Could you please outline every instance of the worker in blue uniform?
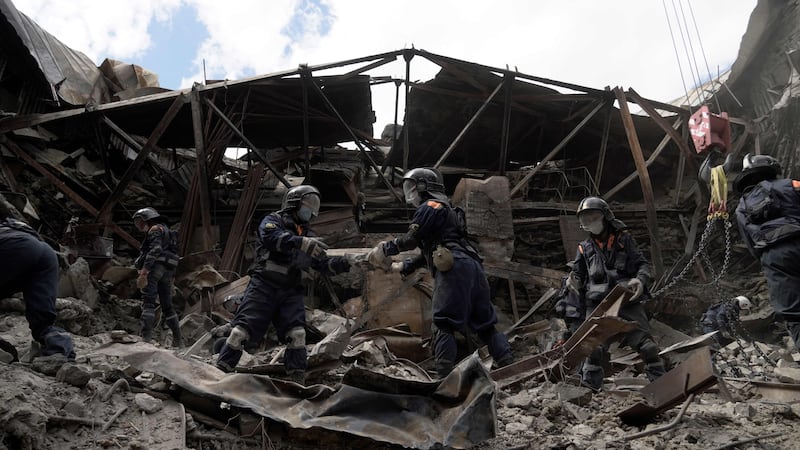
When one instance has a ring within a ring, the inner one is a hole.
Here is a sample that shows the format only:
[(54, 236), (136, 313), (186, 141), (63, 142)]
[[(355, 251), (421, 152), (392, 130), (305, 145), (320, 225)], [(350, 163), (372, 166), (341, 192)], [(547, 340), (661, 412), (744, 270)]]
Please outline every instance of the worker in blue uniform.
[(284, 355), (284, 366), (289, 380), (304, 384), (307, 365), (307, 359), (305, 327), (306, 322), (303, 280), (309, 280), (309, 269), (328, 275), (349, 271), (352, 261), (347, 257), (327, 257), (327, 245), (318, 239), (308, 225), (319, 212), (321, 198), (318, 189), (309, 185), (300, 185), (289, 189), (284, 195), (281, 210), (265, 215), (258, 225), (255, 260), (249, 271), (251, 277), (242, 300), (230, 324), (231, 330), (220, 352), (215, 366), (226, 372), (233, 372), (241, 357), (245, 346), (254, 346), (262, 340), (271, 322), (275, 327), (279, 340), (286, 343)]
[[(586, 197), (579, 203), (577, 214), (581, 228), (589, 233), (589, 238), (579, 243), (573, 267), (567, 280), (567, 286), (581, 297), (584, 317), (588, 317), (594, 309), (611, 291), (617, 285), (622, 285), (635, 293), (619, 311), (619, 317), (637, 323), (637, 328), (624, 334), (620, 343), (637, 351), (644, 361), (646, 375), (651, 382), (665, 373), (665, 367), (659, 355), (659, 348), (651, 335), (647, 316), (642, 303), (650, 299), (648, 288), (651, 278), (649, 263), (638, 248), (634, 238), (627, 230), (625, 224), (616, 218), (607, 203), (599, 197)], [(582, 365), (581, 374), (583, 384), (596, 390), (601, 388), (604, 375), (603, 362), (608, 348), (604, 345), (597, 348)]]
[(752, 255), (760, 260), (769, 291), (769, 299), (777, 317), (783, 319), (796, 347), (800, 350), (800, 263), (800, 180), (788, 179), (777, 179), (782, 170), (779, 161), (768, 155), (755, 155), (747, 154), (743, 161), (743, 170), (734, 180), (734, 190), (740, 194), (740, 199), (735, 213), (741, 237)]
[[(479, 253), (467, 239), (464, 212), (452, 206), (444, 192), (444, 186), (438, 173), (429, 168), (416, 168), (404, 174), (403, 187), (406, 202), (416, 208), (407, 233), (392, 240), (379, 243), (366, 256), (370, 264), (407, 275), (425, 265), (434, 278), (433, 303), (433, 349), (437, 376), (444, 377), (453, 370), (457, 357), (457, 347), (456, 332), (474, 331), (487, 347), (498, 368), (513, 363), (513, 356), (506, 336), (495, 329), (497, 318), (490, 297), (490, 290)], [(419, 247), (422, 253), (415, 258), (393, 263), (389, 257)]]
[(179, 262), (177, 243), (177, 233), (168, 227), (164, 218), (153, 207), (146, 207), (135, 212), (133, 216), (134, 226), (141, 232), (147, 234), (140, 247), (140, 253), (134, 263), (134, 267), (138, 270), (137, 286), (141, 291), (143, 303), (140, 321), (141, 328), (140, 333), (145, 342), (151, 342), (155, 317), (156, 303), (160, 303), (165, 324), (172, 330), (172, 347), (181, 347), (181, 333), (178, 316), (173, 306), (172, 295), (175, 272)]
[(63, 329), (54, 325), (57, 319), (56, 302), (59, 277), (59, 261), (56, 253), (47, 243), (43, 242), (38, 232), (22, 221), (15, 219), (3, 205), (0, 209), (3, 218), (0, 221), (0, 297), (4, 298), (21, 291), (25, 305), (25, 314), (33, 339), (38, 345), (41, 356), (53, 359), (61, 359), (66, 362), (75, 360), (75, 355), (72, 337)]

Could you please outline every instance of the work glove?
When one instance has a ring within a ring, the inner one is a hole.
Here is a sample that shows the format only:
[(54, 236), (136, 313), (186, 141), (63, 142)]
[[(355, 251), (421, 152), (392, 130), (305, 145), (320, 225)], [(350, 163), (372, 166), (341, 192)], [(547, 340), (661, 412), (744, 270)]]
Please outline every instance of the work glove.
[(391, 257), (387, 256), (384, 251), (384, 242), (380, 242), (373, 248), (368, 252), (366, 258), (369, 264), (374, 267), (382, 269), (385, 271), (391, 271), (392, 267), (392, 261)]
[(327, 256), (326, 251), (329, 247), (321, 241), (317, 239), (310, 237), (301, 237), (301, 243), (300, 250), (306, 254), (313, 259), (319, 259), (323, 258)]
[(230, 323), (225, 323), (227, 324), (217, 326), (211, 329), (210, 334), (215, 337), (221, 337), (229, 335), (232, 329)]
[(633, 296), (629, 300), (630, 303), (636, 300), (643, 294), (644, 290), (644, 286), (642, 282), (637, 278), (633, 278), (625, 283), (625, 287), (633, 292)]
[(575, 273), (571, 272), (568, 277), (566, 281), (566, 285), (568, 289), (576, 293), (580, 293), (580, 289), (583, 287), (581, 282)]
[(390, 267), (390, 271), (399, 273), (403, 274), (403, 270), (404, 264), (403, 262), (392, 262)]
[(140, 270), (139, 273), (136, 283), (137, 288), (142, 289), (146, 287), (148, 283), (148, 275), (149, 271), (144, 270)]

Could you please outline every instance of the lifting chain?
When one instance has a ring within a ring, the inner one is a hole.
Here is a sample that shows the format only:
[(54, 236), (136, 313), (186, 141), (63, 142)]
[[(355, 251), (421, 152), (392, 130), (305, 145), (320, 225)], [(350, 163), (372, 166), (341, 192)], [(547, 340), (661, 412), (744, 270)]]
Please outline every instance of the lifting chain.
[[(714, 284), (720, 296), (722, 295), (721, 288), (719, 281), (726, 273), (730, 262), (731, 250), (731, 240), (730, 231), (732, 224), (727, 215), (718, 215), (720, 216), (709, 217), (699, 243), (697, 249), (688, 262), (678, 275), (674, 277), (665, 285), (651, 294), (654, 297), (658, 297), (671, 289), (679, 282), (685, 279), (687, 274), (699, 257), (705, 262), (712, 274), (712, 280), (707, 283), (696, 283), (689, 281), (692, 285), (703, 286)], [(719, 273), (715, 272), (708, 256), (705, 250), (710, 241), (711, 235), (719, 222), (722, 222), (725, 236), (725, 251), (722, 268)]]

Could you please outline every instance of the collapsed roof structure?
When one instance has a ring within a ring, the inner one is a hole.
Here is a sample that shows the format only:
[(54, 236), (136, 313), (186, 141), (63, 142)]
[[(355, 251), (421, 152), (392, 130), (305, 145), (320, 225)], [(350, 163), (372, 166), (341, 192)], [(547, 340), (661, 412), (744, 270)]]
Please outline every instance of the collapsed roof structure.
[[(158, 88), (155, 74), (136, 66), (107, 59), (97, 68), (85, 55), (67, 47), (15, 9), (10, 0), (0, 0), (0, 164), (2, 191), (53, 242), (90, 261), (91, 274), (106, 281), (115, 257), (138, 249), (138, 240), (129, 234), (131, 212), (151, 205), (179, 224), (183, 273), (195, 273), (204, 265), (221, 277), (186, 291), (187, 313), (214, 318), (225, 295), (244, 287), (253, 219), (277, 208), (285, 188), (302, 182), (316, 185), (323, 193), (322, 213), (314, 225), (332, 247), (368, 247), (386, 233), (404, 231), (409, 213), (400, 194), (398, 174), (417, 165), (435, 167), (443, 173), (447, 192), (465, 202), (474, 234), (485, 242), (486, 270), (503, 299), (495, 304), (524, 336), (542, 332), (544, 325), (521, 326), (546, 308), (580, 237), (573, 213), (578, 200), (589, 194), (620, 201), (613, 208), (637, 233), (640, 245), (649, 253), (660, 285), (679, 272), (694, 253), (709, 199), (696, 174), (704, 157), (690, 145), (688, 119), (694, 108), (642, 98), (633, 88), (592, 88), (461, 60), (413, 48), (298, 68), (237, 80), (211, 81), (178, 91)], [(791, 174), (796, 171), (797, 131), (791, 124), (797, 110), (797, 52), (763, 51), (796, 44), (797, 18), (771, 2), (761, 0), (755, 11), (736, 64), (716, 99), (731, 113), (734, 156), (750, 148), (771, 148)], [(424, 306), (373, 317), (393, 299), (414, 291), (400, 281), (362, 273), (363, 282), (325, 283), (323, 293), (342, 314), (348, 307), (338, 300), (362, 295), (375, 327), (406, 323), (410, 331), (425, 336)], [(162, 351), (155, 353), (136, 347), (126, 351), (111, 345), (99, 353), (125, 356), (199, 397), (225, 401), (214, 374)], [(397, 445), (425, 448), (442, 444), (468, 448), (492, 436), (493, 428), (462, 432), (474, 416), (459, 416), (445, 433), (418, 440), (389, 427), (368, 431), (346, 424), (348, 416), (318, 423), (313, 425)], [(380, 139), (375, 138), (372, 88), (392, 82), (405, 97), (402, 127), (395, 123)], [(433, 80), (421, 82), (379, 75), (382, 67), (404, 63), (407, 71), (421, 60), (441, 68)], [(542, 353), (494, 376), (504, 386), (517, 386), (542, 372)], [(467, 397), (490, 410), (491, 382), (479, 376)], [(663, 313), (685, 318), (706, 307), (703, 303), (686, 308), (683, 299), (666, 300)], [(304, 428), (296, 417), (250, 407), (253, 413)], [(731, 269), (752, 269), (752, 259), (737, 248)], [(410, 383), (406, 390), (429, 395), (435, 386)], [(780, 79), (778, 95), (755, 79)], [(246, 156), (235, 161), (226, 156), (230, 148), (246, 148)], [(248, 408), (248, 392), (231, 397), (243, 397), (234, 406)], [(788, 38), (776, 42), (769, 30), (777, 29)], [(576, 343), (570, 359), (579, 360), (581, 345)], [(631, 114), (629, 103), (637, 105), (645, 115)], [(622, 327), (613, 318), (601, 317), (611, 327)], [(431, 426), (422, 416), (417, 423), (420, 429)], [(707, 361), (694, 362), (707, 375)], [(416, 280), (417, 292), (430, 288)], [(122, 297), (122, 288), (108, 291)]]

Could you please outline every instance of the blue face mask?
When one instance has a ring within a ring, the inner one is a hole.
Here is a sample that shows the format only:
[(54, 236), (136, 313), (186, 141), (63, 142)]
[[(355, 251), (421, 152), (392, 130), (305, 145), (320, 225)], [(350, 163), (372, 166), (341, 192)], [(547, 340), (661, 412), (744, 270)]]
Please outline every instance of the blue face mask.
[(304, 223), (308, 223), (312, 218), (314, 216), (313, 211), (312, 209), (304, 206), (301, 206), (297, 212), (297, 216), (300, 221)]

